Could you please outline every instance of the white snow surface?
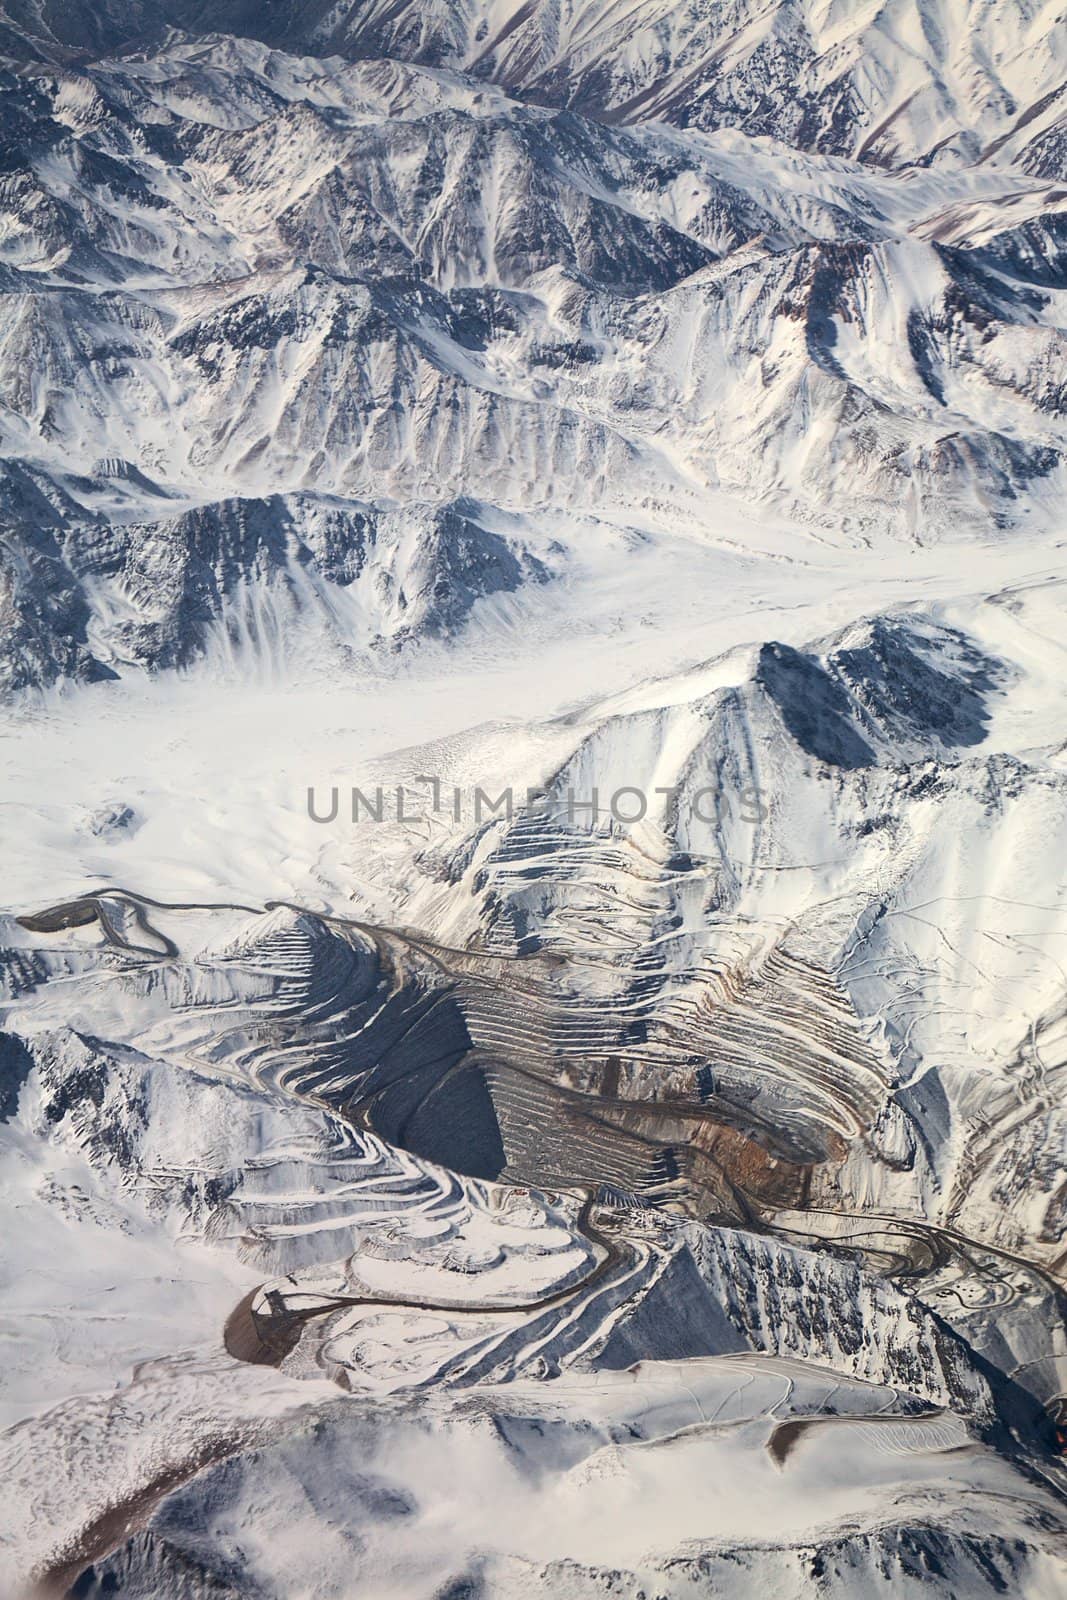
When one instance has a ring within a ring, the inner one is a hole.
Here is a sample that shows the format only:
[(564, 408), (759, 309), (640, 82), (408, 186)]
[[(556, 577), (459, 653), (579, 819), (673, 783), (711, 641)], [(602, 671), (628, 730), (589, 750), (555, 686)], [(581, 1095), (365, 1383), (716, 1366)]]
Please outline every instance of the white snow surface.
[(1065, 35), (1056, 5), (978, 0), (476, 3), (70, 5), (0, 6), (5, 167), (0, 190), (0, 1238), (2, 1593), (311, 1600), (750, 1596), (1050, 1597), (1064, 1580), (1064, 1201), (1067, 1164), (1067, 722), (1064, 717)]

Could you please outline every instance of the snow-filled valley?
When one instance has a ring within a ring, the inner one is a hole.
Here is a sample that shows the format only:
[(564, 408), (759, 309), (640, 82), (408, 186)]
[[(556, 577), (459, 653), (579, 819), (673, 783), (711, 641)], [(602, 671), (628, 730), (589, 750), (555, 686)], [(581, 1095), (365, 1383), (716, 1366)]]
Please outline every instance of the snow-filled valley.
[(1067, 149), (1063, 12), (1038, 0), (632, 0), (317, 2), (0, 0), (0, 1307), (0, 1594), (174, 1600), (555, 1600), (1055, 1596), (1067, 1577), (1067, 728), (1062, 687), (1067, 659)]

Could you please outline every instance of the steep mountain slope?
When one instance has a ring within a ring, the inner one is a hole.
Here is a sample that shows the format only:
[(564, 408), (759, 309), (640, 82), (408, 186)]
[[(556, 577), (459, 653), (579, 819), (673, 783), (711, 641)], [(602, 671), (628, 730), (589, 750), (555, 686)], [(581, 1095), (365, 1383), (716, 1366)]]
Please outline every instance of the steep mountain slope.
[(6, 1387), (0, 1459), (13, 1510), (0, 1550), (3, 1593), (243, 1600), (632, 1596), (1034, 1597), (1063, 1586), (1066, 1406), (1064, 1076), (1067, 1066), (1063, 495), (1067, 480), (1067, 189), (1063, 15), (1053, 0), (628, 0), (0, 1), (0, 734), (5, 760), (0, 948), (0, 1235)]
[[(322, 496), (353, 530), (376, 523), (399, 501), (429, 539), (455, 500), (474, 500), (469, 525), (522, 517), (522, 538), (501, 551), (479, 533), (486, 573), (469, 598), (542, 574), (549, 541), (536, 532), (547, 509), (647, 521), (653, 501), (688, 528), (706, 528), (708, 488), (745, 489), (849, 538), (937, 539), (1011, 524), (1056, 500), (1063, 474), (1064, 408), (1058, 190), (999, 155), (936, 178), (786, 151), (741, 131), (676, 134), (660, 124), (614, 128), (582, 114), (539, 110), (451, 74), (389, 61), (313, 62), (222, 38), (75, 70), (30, 67), (0, 84), (14, 138), (4, 190), (0, 448), (12, 462), (4, 494), (6, 605), (22, 644), (6, 647), (8, 685), (189, 659), (203, 643), (198, 627), (166, 643), (144, 601), (143, 549), (180, 543), (190, 514), (221, 549), (234, 498), (251, 501), (237, 569), (201, 588), (200, 616), (243, 629), (228, 613), (235, 579), (276, 606), (278, 561), (256, 502), (297, 491)], [(351, 606), (350, 571), (310, 562), (319, 613), (346, 615), (347, 644), (397, 636), (390, 596), (427, 583), (388, 557), (370, 605)], [(11, 473), (27, 472), (51, 504), (46, 542)], [(32, 641), (68, 635), (74, 613), (81, 655), (57, 646), (51, 670)], [(400, 629), (407, 638), (421, 629), (419, 607)], [(466, 611), (454, 597), (445, 608), (454, 627)], [(129, 620), (115, 637), (114, 607)]]
[(8, 48), (59, 57), (139, 41), (156, 42), (168, 26), (200, 33), (210, 28), (325, 57), (392, 58), (454, 68), (501, 84), (538, 103), (571, 107), (609, 122), (664, 121), (687, 127), (743, 126), (749, 133), (774, 135), (799, 148), (823, 150), (883, 165), (948, 156), (972, 159), (1027, 128), (1033, 138), (1062, 113), (1063, 15), (1051, 0), (1026, 0), (1009, 13), (989, 0), (900, 0), (888, 5), (825, 4), (825, 0), (643, 0), (621, 7), (598, 0), (494, 0), (494, 4), (411, 0), (319, 0), (315, 3), (173, 0), (152, 7), (109, 1), (90, 10), (35, 0), (4, 6)]

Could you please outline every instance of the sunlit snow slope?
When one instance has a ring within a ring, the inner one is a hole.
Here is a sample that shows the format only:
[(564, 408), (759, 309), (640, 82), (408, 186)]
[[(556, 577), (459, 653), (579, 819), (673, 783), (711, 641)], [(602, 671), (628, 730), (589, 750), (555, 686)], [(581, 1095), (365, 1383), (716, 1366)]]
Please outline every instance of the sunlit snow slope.
[(1033, 0), (630, 0), (0, 1), (0, 1150), (2, 1594), (147, 1600), (592, 1600), (1052, 1596), (1067, 1582), (1067, 1106), (1067, 628), (1067, 138), (1063, 9)]

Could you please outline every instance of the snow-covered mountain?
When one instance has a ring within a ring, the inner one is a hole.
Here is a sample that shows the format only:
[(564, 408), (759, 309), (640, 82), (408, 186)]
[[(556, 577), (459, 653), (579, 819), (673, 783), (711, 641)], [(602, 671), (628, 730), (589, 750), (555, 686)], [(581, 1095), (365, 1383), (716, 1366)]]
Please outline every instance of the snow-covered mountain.
[[(10, 463), (4, 482), (4, 680), (9, 687), (192, 658), (212, 620), (240, 633), (248, 588), (271, 610), (310, 585), (324, 632), (356, 647), (458, 626), (475, 598), (543, 572), (548, 512), (708, 528), (710, 492), (725, 488), (814, 523), (836, 540), (904, 542), (979, 536), (1038, 516), (1062, 494), (1064, 437), (1063, 198), (1055, 153), (1056, 96), (1039, 112), (984, 84), (995, 63), (941, 62), (946, 81), (905, 92), (903, 37), (919, 29), (908, 8), (871, 26), (896, 41), (884, 60), (838, 22), (779, 5), (758, 25), (715, 8), (655, 7), (618, 30), (584, 6), (547, 68), (548, 18), (528, 6), (475, 56), (471, 19), (421, 6), (330, 16), (307, 39), (355, 58), (293, 56), (248, 40), (171, 38), (159, 51), (98, 61), (14, 64), (0, 85), (7, 138), (1, 235), (0, 448)], [(799, 97), (773, 79), (758, 95), (803, 125), (752, 116), (715, 86), (714, 107), (665, 84), (703, 74), (710, 8), (730, 40), (711, 53), (730, 83), (758, 92), (752, 53), (812, 51), (853, 114), (824, 138)], [(190, 514), (199, 530), (195, 604), (162, 624), (150, 551), (186, 544)], [(297, 494), (302, 506), (231, 551), (234, 503)], [(963, 95), (984, 136), (901, 144), (908, 117), (941, 129), (925, 95), (960, 123)], [(461, 500), (465, 543), (415, 567), (392, 512), (437, 548)], [(361, 559), (323, 560), (301, 529), (348, 519)], [(1056, 19), (1039, 12), (1025, 60), (1028, 79), (1055, 71)], [(929, 72), (947, 24), (924, 7), (925, 44), (907, 54), (909, 73)], [(659, 51), (664, 59), (645, 115), (612, 110), (624, 77), (633, 102)], [(857, 51), (873, 86), (864, 100), (844, 67)], [(501, 518), (522, 522), (504, 550), (491, 533)], [(976, 50), (985, 26), (978, 16), (962, 32)], [(484, 581), (464, 576), (476, 547)], [(864, 128), (877, 112), (888, 146)]]
[(0, 1458), (13, 1512), (0, 1543), (0, 1590), (154, 1600), (506, 1600), (512, 1596), (1050, 1597), (1064, 1582), (1067, 817), (1063, 501), (1067, 480), (1067, 32), (1061, 7), (1036, 0), (340, 0), (0, 0), (0, 818), (0, 1172), (6, 1380)]
[(276, 47), (360, 61), (387, 58), (452, 69), (504, 86), (532, 103), (571, 107), (606, 123), (664, 122), (695, 129), (742, 125), (794, 145), (886, 165), (958, 154), (974, 158), (1025, 131), (1029, 143), (1062, 116), (1063, 17), (1054, 0), (1023, 0), (1009, 8), (990, 0), (901, 0), (885, 5), (809, 0), (641, 0), (621, 7), (606, 0), (399, 0), (281, 0), (263, 5), (254, 0), (107, 0), (91, 7), (41, 0), (7, 0), (1, 11), (9, 50), (61, 61), (123, 46), (153, 46), (170, 28), (202, 34), (207, 28), (261, 40)]

